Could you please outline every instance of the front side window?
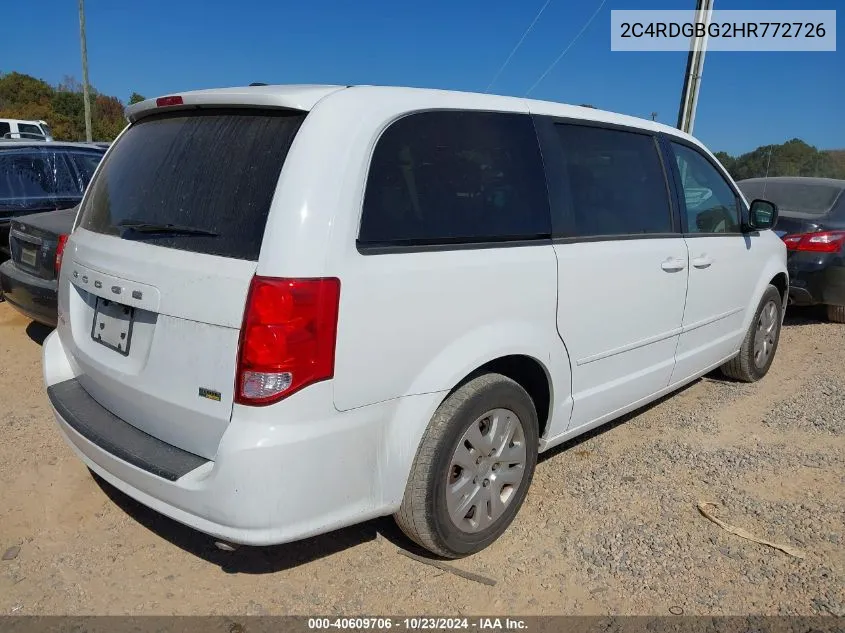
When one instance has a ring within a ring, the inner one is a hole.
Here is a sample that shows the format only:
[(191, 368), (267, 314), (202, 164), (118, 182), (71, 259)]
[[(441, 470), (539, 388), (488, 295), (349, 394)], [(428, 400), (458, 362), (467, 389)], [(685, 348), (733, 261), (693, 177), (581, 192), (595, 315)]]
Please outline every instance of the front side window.
[(672, 142), (672, 148), (675, 155), (683, 189), (683, 201), (685, 205), (686, 233), (718, 234), (723, 233), (740, 233), (741, 227), (738, 200), (736, 195), (725, 179), (713, 165), (697, 151), (687, 146)]
[(560, 141), (564, 159), (564, 173), (559, 176), (569, 181), (572, 232), (573, 237), (618, 236), (660, 234), (673, 232), (670, 204), (664, 172), (654, 138), (650, 135), (591, 126), (556, 124), (555, 128)]
[(443, 111), (413, 114), (402, 118), (387, 129), (377, 143), (370, 166), (359, 236), (361, 246), (465, 243), (531, 239), (551, 236), (550, 215), (541, 157), (532, 122), (527, 115), (500, 113)]
[(43, 136), (43, 133), (40, 127), (36, 125), (30, 124), (18, 123), (18, 130), (22, 135), (26, 134), (27, 135)]

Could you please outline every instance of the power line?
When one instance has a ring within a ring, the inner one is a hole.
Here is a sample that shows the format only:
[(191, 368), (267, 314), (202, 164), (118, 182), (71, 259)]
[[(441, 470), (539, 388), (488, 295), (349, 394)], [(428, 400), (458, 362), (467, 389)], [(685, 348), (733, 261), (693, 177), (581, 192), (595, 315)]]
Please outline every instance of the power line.
[(534, 19), (525, 31), (502, 65), (498, 70), (484, 92), (489, 92), (490, 89), (510, 62), (512, 58), (534, 26), (551, 1), (552, 0), (546, 0), (545, 4), (544, 4), (536, 15)]
[(602, 0), (599, 6), (593, 14), (578, 33), (563, 51), (546, 70), (528, 90), (524, 95), (527, 96), (538, 86), (553, 69), (587, 29), (600, 12), (607, 0)]

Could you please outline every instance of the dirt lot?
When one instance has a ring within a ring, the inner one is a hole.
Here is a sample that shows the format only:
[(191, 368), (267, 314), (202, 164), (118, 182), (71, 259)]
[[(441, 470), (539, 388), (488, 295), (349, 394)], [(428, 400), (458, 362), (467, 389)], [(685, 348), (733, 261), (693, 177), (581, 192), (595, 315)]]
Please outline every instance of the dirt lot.
[[(387, 518), (294, 544), (262, 549), (243, 548), (232, 555), (216, 551), (206, 537), (143, 508), (93, 476), (73, 455), (54, 427), (41, 382), (40, 343), (47, 332), (0, 303), (0, 429), (0, 551), (12, 559), (0, 561), (0, 614), (486, 614), (666, 614), (679, 608), (686, 614), (845, 614), (845, 327), (817, 321), (811, 311), (789, 315), (773, 370), (763, 382), (750, 386), (708, 377), (660, 403), (542, 457), (527, 501), (511, 529), (490, 549), (453, 565), (497, 581), (492, 588), (401, 556), (396, 547), (411, 547)], [(700, 515), (695, 506), (699, 500), (717, 502), (717, 515), (762, 537), (803, 550), (804, 560), (730, 534)]]

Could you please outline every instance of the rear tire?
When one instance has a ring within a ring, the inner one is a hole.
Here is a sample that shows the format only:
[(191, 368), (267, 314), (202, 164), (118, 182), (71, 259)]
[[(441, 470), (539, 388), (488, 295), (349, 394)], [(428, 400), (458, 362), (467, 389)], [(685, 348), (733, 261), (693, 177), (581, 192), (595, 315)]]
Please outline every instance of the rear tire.
[(507, 529), (524, 501), (537, 461), (539, 430), (536, 411), (530, 396), (518, 383), (502, 375), (491, 373), (474, 377), (454, 391), (438, 408), (422, 438), (407, 484), (401, 507), (394, 517), (401, 530), (413, 541), (437, 555), (447, 558), (457, 558), (478, 552), (492, 543)]
[(738, 355), (719, 368), (725, 376), (744, 382), (754, 382), (764, 377), (768, 371), (774, 359), (779, 341), (783, 312), (781, 295), (775, 286), (769, 285), (764, 293), (744, 339)]
[(828, 320), (835, 323), (845, 323), (845, 306), (841, 306), (827, 305), (827, 312)]

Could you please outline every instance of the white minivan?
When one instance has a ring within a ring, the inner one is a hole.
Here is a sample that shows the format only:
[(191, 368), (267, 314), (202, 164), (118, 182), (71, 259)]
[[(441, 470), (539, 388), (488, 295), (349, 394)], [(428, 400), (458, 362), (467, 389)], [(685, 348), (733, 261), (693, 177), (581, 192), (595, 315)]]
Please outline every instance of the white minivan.
[(631, 411), (718, 367), (735, 380), (754, 381), (766, 375), (777, 348), (788, 281), (785, 244), (771, 231), (778, 209), (764, 200), (747, 203), (725, 170), (697, 140), (664, 125), (598, 110), (516, 98), (408, 88), (313, 86), (258, 86), (192, 92), (144, 101), (128, 108), (129, 123), (95, 172), (62, 255), (57, 329), (43, 345), (46, 389), (64, 438), (93, 472), (143, 504), (228, 544), (276, 545), (392, 513), (408, 537), (440, 556), (458, 557), (479, 551), (503, 534), (524, 501), (539, 452)]

